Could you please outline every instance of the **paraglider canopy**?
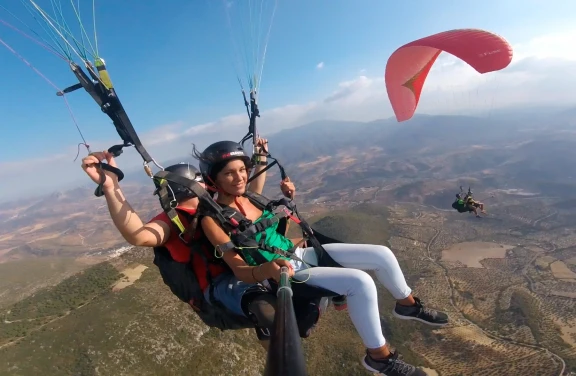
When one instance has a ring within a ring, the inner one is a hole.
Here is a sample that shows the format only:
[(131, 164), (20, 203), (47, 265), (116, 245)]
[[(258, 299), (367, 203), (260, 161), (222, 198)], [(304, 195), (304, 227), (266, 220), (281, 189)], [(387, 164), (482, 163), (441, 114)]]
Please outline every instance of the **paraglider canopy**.
[(397, 49), (388, 59), (385, 72), (385, 81), (389, 98), (396, 117), (399, 122), (409, 120), (413, 115), (417, 107), (422, 89), (429, 72), (440, 53), (444, 51), (453, 55), (464, 61), (478, 72), (482, 74), (503, 69), (509, 65), (512, 59), (513, 53), (511, 45), (503, 38), (487, 31), (476, 29), (456, 29), (432, 35), (410, 42)]

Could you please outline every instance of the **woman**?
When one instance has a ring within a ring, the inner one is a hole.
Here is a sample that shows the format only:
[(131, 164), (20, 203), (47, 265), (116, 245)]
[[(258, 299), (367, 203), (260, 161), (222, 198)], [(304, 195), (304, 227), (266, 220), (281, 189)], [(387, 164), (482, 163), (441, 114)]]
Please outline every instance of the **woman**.
[[(421, 376), (427, 375), (422, 371), (397, 359), (397, 353), (391, 353), (382, 334), (377, 301), (377, 291), (373, 278), (364, 270), (371, 270), (375, 272), (380, 282), (390, 291), (397, 301), (393, 314), (400, 319), (417, 320), (430, 325), (441, 326), (448, 324), (448, 315), (424, 307), (418, 298), (413, 297), (395, 257), (389, 248), (377, 245), (337, 243), (323, 246), (334, 261), (344, 268), (326, 267), (319, 265), (314, 248), (296, 248), (291, 240), (277, 233), (275, 225), (265, 230), (265, 244), (270, 248), (289, 251), (295, 248), (294, 254), (301, 261), (295, 261), (275, 253), (258, 250), (267, 261), (260, 264), (239, 249), (223, 252), (222, 256), (239, 280), (248, 283), (261, 282), (268, 279), (279, 281), (281, 266), (288, 266), (291, 276), (310, 285), (326, 289), (347, 297), (349, 314), (368, 351), (362, 363), (368, 370), (390, 376), (402, 375)], [(217, 202), (223, 206), (228, 206), (240, 212), (251, 221), (256, 222), (274, 215), (266, 210), (261, 211), (242, 195), (245, 191), (250, 168), (250, 159), (239, 144), (231, 141), (222, 141), (212, 144), (201, 153), (194, 152), (199, 161), (200, 169), (207, 188), (217, 192)], [(207, 216), (202, 219), (201, 225), (206, 236), (215, 247), (229, 243), (231, 238), (214, 219)], [(233, 300), (225, 286), (216, 286), (215, 298), (229, 303)], [(281, 182), (281, 189), (285, 195), (293, 197), (295, 189), (290, 180)], [(255, 240), (260, 241), (263, 234), (257, 234)]]

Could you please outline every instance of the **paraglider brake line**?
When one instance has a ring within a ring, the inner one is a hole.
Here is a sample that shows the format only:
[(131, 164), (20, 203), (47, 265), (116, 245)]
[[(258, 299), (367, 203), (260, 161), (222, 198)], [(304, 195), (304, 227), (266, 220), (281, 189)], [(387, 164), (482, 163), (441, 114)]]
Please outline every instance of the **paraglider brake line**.
[[(82, 146), (86, 147), (87, 150), (89, 154), (91, 153), (90, 146), (84, 142), (79, 142), (77, 146), (77, 154), (73, 161), (75, 162), (78, 158), (80, 154), (80, 147)], [(80, 133), (81, 136), (84, 140), (84, 138), (81, 132)]]
[(250, 100), (247, 99), (246, 94), (244, 90), (242, 90), (242, 93), (245, 105), (249, 120), (249, 128), (248, 132), (241, 141), (242, 146), (248, 139), (252, 138), (253, 143), (255, 146), (257, 137), (256, 122), (256, 118), (260, 116), (258, 105), (256, 99), (256, 95), (255, 91), (251, 90), (250, 93)]
[[(256, 127), (256, 118), (261, 116), (260, 114), (257, 102), (255, 89), (250, 91), (250, 98), (249, 102), (244, 89), (242, 93), (249, 120), (249, 129), (246, 135), (241, 139), (240, 143), (244, 148), (244, 144), (252, 137), (253, 149), (253, 158), (256, 154), (256, 145), (258, 133)], [(269, 164), (263, 169), (249, 178), (248, 182), (252, 181), (275, 165), (277, 165), (280, 171), (282, 180), (286, 180), (287, 175), (282, 165), (266, 150), (264, 150), (265, 156), (273, 160), (273, 162)]]

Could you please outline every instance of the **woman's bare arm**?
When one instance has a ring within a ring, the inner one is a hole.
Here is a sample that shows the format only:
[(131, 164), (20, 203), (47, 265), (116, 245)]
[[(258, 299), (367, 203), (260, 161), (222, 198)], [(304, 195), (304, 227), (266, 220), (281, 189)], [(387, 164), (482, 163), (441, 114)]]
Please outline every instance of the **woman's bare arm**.
[(128, 202), (119, 186), (117, 184), (110, 189), (105, 189), (104, 194), (108, 207), (109, 212), (115, 226), (127, 242), (132, 245), (139, 246), (154, 247), (164, 244), (170, 235), (170, 226), (162, 221), (153, 221), (144, 225), (141, 219)]
[[(269, 263), (263, 264), (255, 267), (247, 265), (245, 261), (239, 256), (237, 252), (231, 250), (224, 252), (223, 257), (224, 261), (228, 264), (237, 278), (242, 281), (248, 283), (254, 283), (262, 281), (274, 277), (270, 270)], [(211, 217), (203, 217), (201, 224), (204, 233), (210, 242), (215, 246), (223, 245), (231, 241), (230, 237), (223, 230)]]

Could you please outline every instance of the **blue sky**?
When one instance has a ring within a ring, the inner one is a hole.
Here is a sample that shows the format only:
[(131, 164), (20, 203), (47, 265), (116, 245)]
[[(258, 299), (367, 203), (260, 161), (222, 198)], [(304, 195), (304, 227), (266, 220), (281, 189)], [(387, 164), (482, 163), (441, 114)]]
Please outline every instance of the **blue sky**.
[[(574, 1), (512, 0), (491, 0), (479, 2), (447, 1), (426, 1), (394, 2), (378, 0), (279, 0), (270, 39), (261, 89), (260, 106), (263, 112), (294, 106), (300, 111), (342, 89), (375, 87), (382, 84), (374, 80), (382, 77), (388, 56), (402, 44), (430, 34), (455, 28), (470, 27), (486, 29), (504, 36), (513, 44), (528, 46), (541, 36), (571, 32), (576, 6)], [(176, 149), (155, 142), (171, 132), (188, 136), (178, 155), (185, 155), (195, 135), (231, 119), (237, 123), (244, 110), (235, 71), (230, 62), (231, 45), (222, 0), (162, 0), (130, 1), (96, 0), (96, 17), (100, 55), (105, 58), (117, 91), (138, 132), (144, 136), (163, 159)], [(53, 89), (8, 50), (0, 45), (0, 64), (3, 74), (3, 88), (0, 92), (1, 131), (0, 146), (0, 177), (4, 172), (19, 179), (14, 169), (44, 160), (63, 166), (66, 175), (62, 181), (83, 179), (79, 166), (70, 167), (80, 138), (61, 98), (56, 96)], [(62, 88), (77, 83), (65, 63), (0, 23), (0, 37)], [(111, 124), (85, 92), (79, 90), (68, 97), (80, 126), (89, 144), (107, 147), (119, 140)], [(24, 19), (27, 15), (20, 1), (4, 1), (5, 7)], [(0, 18), (28, 32), (21, 24), (0, 8)], [(308, 118), (288, 115), (292, 122), (281, 127), (302, 125)], [(387, 117), (390, 113), (378, 112), (376, 102), (367, 113), (374, 117)], [(90, 25), (89, 1), (84, 1), (83, 10), (86, 24)], [(263, 134), (277, 130), (272, 126), (260, 129)], [(381, 108), (389, 106), (385, 97), (379, 98)], [(36, 0), (39, 5), (49, 7), (49, 0)], [(530, 49), (525, 47), (522, 57), (530, 57)], [(340, 116), (325, 109), (323, 116)], [(558, 56), (548, 50), (543, 58)], [(539, 42), (543, 52), (550, 43)], [(60, 0), (64, 7), (70, 7), (68, 0)], [(360, 97), (349, 106), (359, 105)], [(126, 157), (133, 164), (138, 158)]]

